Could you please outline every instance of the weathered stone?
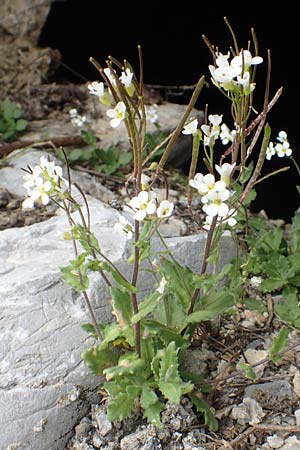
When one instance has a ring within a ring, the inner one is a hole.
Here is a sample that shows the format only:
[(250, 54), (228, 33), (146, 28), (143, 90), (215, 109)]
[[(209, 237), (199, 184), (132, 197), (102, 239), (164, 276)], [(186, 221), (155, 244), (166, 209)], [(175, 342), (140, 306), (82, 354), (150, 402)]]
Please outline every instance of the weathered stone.
[(0, 7), (0, 15), (1, 19), (0, 28), (0, 37), (5, 38), (9, 37), (16, 38), (20, 38), (25, 37), (30, 40), (33, 44), (37, 43), (39, 35), (48, 15), (50, 9), (51, 1), (44, 1), (34, 2), (31, 0), (2, 0)]

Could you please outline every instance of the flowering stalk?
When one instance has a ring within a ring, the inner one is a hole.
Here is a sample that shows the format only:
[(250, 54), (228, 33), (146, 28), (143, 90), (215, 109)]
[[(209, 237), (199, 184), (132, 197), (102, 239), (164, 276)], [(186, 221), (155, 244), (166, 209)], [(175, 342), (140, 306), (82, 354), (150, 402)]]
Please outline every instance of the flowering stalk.
[(202, 76), (197, 83), (197, 84), (193, 93), (190, 101), (185, 112), (179, 122), (167, 146), (165, 151), (160, 160), (157, 167), (155, 176), (152, 182), (154, 182), (157, 177), (167, 161), (169, 156), (176, 141), (182, 131), (183, 128), (196, 102), (205, 83), (205, 78), (206, 77)]

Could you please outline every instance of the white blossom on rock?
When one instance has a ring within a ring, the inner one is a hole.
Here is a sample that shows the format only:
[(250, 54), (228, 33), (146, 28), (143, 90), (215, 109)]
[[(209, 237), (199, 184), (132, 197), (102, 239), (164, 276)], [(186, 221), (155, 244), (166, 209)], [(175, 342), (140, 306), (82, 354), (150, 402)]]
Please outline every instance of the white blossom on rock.
[(51, 161), (43, 155), (40, 159), (40, 163), (24, 175), (24, 188), (26, 189), (28, 196), (21, 205), (25, 209), (34, 207), (35, 203), (39, 203), (43, 205), (46, 205), (50, 203), (50, 197), (60, 195), (65, 191), (67, 186), (66, 182), (62, 177), (62, 169), (60, 166), (56, 166), (54, 161)]
[(156, 202), (155, 200), (156, 196), (154, 192), (150, 191), (141, 191), (138, 195), (132, 198), (129, 203), (131, 207), (135, 212), (133, 218), (138, 221), (143, 221), (146, 217), (154, 214), (156, 210)]
[(202, 201), (204, 202), (203, 207), (203, 211), (209, 216), (216, 216), (223, 217), (228, 215), (229, 209), (228, 205), (225, 203), (231, 195), (230, 191), (227, 189), (218, 191), (214, 190), (208, 193), (206, 196), (202, 197)]
[(167, 200), (162, 200), (157, 209), (156, 212), (158, 218), (163, 218), (170, 217), (173, 211), (174, 207), (174, 203), (171, 202)]
[(116, 231), (121, 233), (125, 235), (128, 240), (131, 240), (133, 237), (133, 228), (132, 224), (128, 221), (122, 216), (119, 218), (119, 222), (115, 223), (114, 228)]

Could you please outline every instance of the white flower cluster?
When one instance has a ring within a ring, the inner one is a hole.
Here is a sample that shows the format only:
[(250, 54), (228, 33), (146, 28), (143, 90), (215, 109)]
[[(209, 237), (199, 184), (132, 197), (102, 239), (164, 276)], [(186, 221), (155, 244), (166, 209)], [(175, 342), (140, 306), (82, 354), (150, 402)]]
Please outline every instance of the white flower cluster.
[(54, 197), (63, 193), (67, 188), (66, 180), (62, 179), (62, 169), (60, 166), (56, 166), (54, 161), (50, 161), (47, 157), (41, 156), (39, 165), (37, 165), (22, 178), (25, 180), (24, 186), (27, 192), (28, 196), (24, 201), (22, 205), (23, 208), (33, 208), (36, 203), (47, 205), (50, 201), (50, 196)]
[[(116, 80), (117, 76), (116, 72), (109, 68), (105, 68), (103, 71), (111, 87), (108, 87), (106, 90), (105, 84), (102, 82), (95, 81), (87, 85), (90, 94), (97, 96), (100, 102), (105, 105), (109, 107), (114, 106), (106, 111), (107, 116), (111, 119), (110, 124), (113, 128), (117, 128), (124, 120), (126, 116), (126, 107), (124, 101), (115, 102), (114, 97), (112, 94), (111, 89), (112, 88), (116, 94), (120, 97), (117, 82)], [(135, 91), (133, 80), (133, 74), (128, 67), (123, 71), (121, 72), (121, 76), (118, 79), (123, 85), (128, 95), (132, 97)]]
[(138, 221), (142, 221), (147, 218), (154, 218), (163, 219), (168, 217), (172, 214), (174, 207), (174, 203), (167, 200), (163, 200), (159, 203), (157, 198), (157, 194), (153, 190), (149, 189), (151, 178), (143, 174), (141, 180), (142, 189), (137, 196), (133, 197), (129, 202), (129, 206), (131, 207), (134, 212), (133, 218)]
[(197, 173), (193, 179), (189, 181), (190, 186), (191, 186), (197, 190), (201, 197), (203, 211), (206, 213), (206, 225), (209, 226), (215, 216), (219, 217), (222, 223), (227, 222), (231, 227), (237, 223), (234, 217), (236, 213), (232, 208), (231, 210), (226, 202), (229, 200), (233, 193), (230, 189), (231, 175), (234, 168), (235, 164), (224, 163), (222, 166), (215, 165), (216, 170), (220, 175), (220, 180), (216, 181), (214, 175), (209, 173), (205, 175), (201, 173)]
[(79, 114), (76, 108), (73, 108), (69, 110), (69, 114), (71, 122), (73, 125), (79, 128), (82, 128), (84, 124), (87, 120), (86, 116), (82, 115)]
[[(223, 145), (227, 145), (229, 142), (233, 142), (236, 134), (236, 130), (230, 130), (225, 123), (221, 124), (223, 116), (221, 115), (213, 114), (208, 116), (209, 125), (203, 124), (200, 128), (203, 133), (204, 137), (203, 136), (204, 145), (209, 147), (213, 147), (217, 138), (221, 139)], [(199, 132), (198, 125), (198, 119), (196, 118), (187, 123), (182, 130), (182, 134), (188, 135), (190, 134), (194, 135)]]
[(255, 83), (251, 83), (251, 76), (250, 72), (251, 66), (259, 64), (263, 62), (262, 58), (258, 56), (252, 57), (250, 50), (242, 50), (238, 55), (232, 58), (229, 63), (230, 51), (225, 55), (219, 52), (216, 54), (216, 66), (212, 65), (209, 65), (209, 69), (212, 76), (212, 79), (215, 85), (225, 90), (226, 91), (243, 93), (245, 95), (249, 95), (255, 88)]
[(280, 131), (277, 138), (277, 143), (270, 142), (267, 149), (266, 154), (266, 159), (271, 160), (272, 156), (276, 155), (281, 158), (282, 157), (286, 156), (288, 157), (292, 155), (292, 150), (290, 146), (289, 142), (287, 138), (287, 133), (284, 131)]

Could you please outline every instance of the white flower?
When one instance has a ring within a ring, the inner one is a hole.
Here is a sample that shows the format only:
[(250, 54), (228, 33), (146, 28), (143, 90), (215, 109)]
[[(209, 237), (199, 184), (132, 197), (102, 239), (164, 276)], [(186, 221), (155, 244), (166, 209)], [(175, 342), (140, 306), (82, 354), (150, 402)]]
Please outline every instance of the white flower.
[(225, 163), (221, 165), (223, 166), (214, 165), (217, 171), (220, 175), (220, 179), (228, 186), (230, 185), (231, 175), (236, 163), (231, 164), (227, 163)]
[(239, 212), (235, 209), (230, 209), (227, 216), (228, 216), (224, 221), (224, 223), (226, 223), (231, 227), (235, 226), (237, 224), (237, 220), (234, 218), (237, 214)]
[(240, 75), (241, 71), (240, 67), (229, 64), (228, 59), (230, 55), (228, 51), (227, 56), (220, 53), (217, 54), (216, 63), (217, 67), (210, 65), (209, 68), (214, 81), (218, 86), (218, 84), (226, 90), (232, 89), (233, 85), (234, 78)]
[(243, 76), (238, 76), (237, 79), (237, 84), (243, 87), (243, 93), (246, 93), (244, 94), (249, 95), (255, 88), (255, 83), (250, 83), (250, 74), (249, 72), (245, 72), (244, 71)]
[(125, 86), (126, 92), (127, 90), (128, 95), (132, 96), (135, 90), (134, 85), (132, 82), (133, 74), (128, 67), (127, 69), (126, 67), (125, 71), (122, 71), (120, 78), (121, 83)]
[(158, 105), (156, 104), (154, 104), (148, 107), (145, 107), (146, 113), (146, 120), (149, 122), (154, 124), (158, 122)]
[(230, 63), (228, 61), (230, 54), (224, 55), (217, 53), (216, 63), (216, 67), (211, 65), (209, 67), (214, 83), (227, 91), (242, 90), (245, 95), (249, 95), (255, 88), (255, 84), (250, 82), (250, 75), (249, 71), (251, 66), (259, 64), (263, 62), (262, 58), (258, 56), (252, 57), (252, 56), (249, 50), (242, 50), (239, 55), (235, 56)]
[(197, 192), (201, 195), (205, 195), (209, 192), (215, 190), (222, 190), (226, 189), (226, 185), (225, 182), (220, 180), (216, 182), (215, 179), (214, 175), (210, 174), (211, 173), (204, 175), (200, 173), (196, 173), (194, 179), (193, 179), (189, 181), (189, 185), (193, 187), (199, 191)]
[(198, 125), (198, 119), (196, 118), (184, 126), (183, 131), (182, 129), (182, 134), (188, 135), (197, 133)]
[(133, 235), (133, 226), (122, 216), (120, 216), (119, 222), (115, 223), (114, 228), (116, 231), (126, 235), (127, 239), (130, 240), (132, 239)]
[(208, 119), (211, 124), (212, 125), (202, 125), (201, 128), (205, 136), (204, 137), (204, 145), (207, 146), (213, 145), (215, 141), (219, 136), (220, 130), (220, 126), (222, 119), (222, 115), (218, 115), (216, 114), (214, 115), (209, 115)]
[(285, 143), (283, 142), (287, 141), (287, 133), (284, 131), (280, 131), (278, 135), (277, 140), (282, 143)]
[(112, 119), (110, 122), (110, 123), (113, 128), (117, 128), (125, 118), (126, 108), (125, 104), (122, 102), (118, 102), (114, 109), (108, 109), (106, 112), (107, 116), (111, 118)]
[[(237, 210), (231, 209), (230, 209), (225, 217), (221, 217), (220, 220), (219, 218), (216, 224), (217, 226), (221, 224), (227, 224), (231, 227), (235, 226), (237, 223), (236, 219), (233, 217), (237, 215)], [(205, 221), (202, 227), (208, 231), (212, 223), (214, 216), (210, 215), (208, 215), (205, 217)]]
[(167, 285), (167, 279), (166, 281), (165, 277), (162, 277), (160, 281), (160, 283), (157, 289), (155, 290), (161, 294), (163, 294), (165, 289), (166, 283)]
[(102, 97), (104, 94), (104, 83), (102, 82), (94, 81), (91, 83), (87, 85), (89, 86), (87, 86), (90, 93), (90, 94), (94, 95), (98, 97)]
[(104, 83), (102, 82), (95, 81), (87, 85), (90, 92), (90, 94), (97, 96), (100, 102), (107, 106), (111, 106), (112, 101), (112, 97), (105, 89)]
[(69, 114), (71, 118), (74, 117), (75, 117), (79, 114), (78, 113), (76, 108), (73, 108), (69, 110)]
[(292, 150), (290, 147), (288, 142), (287, 141), (282, 144), (278, 142), (275, 146), (275, 148), (277, 156), (281, 158), (282, 157), (286, 156), (288, 157), (292, 155)]
[(224, 202), (230, 197), (231, 194), (229, 190), (225, 189), (226, 190), (214, 191), (209, 192), (206, 196), (201, 199), (205, 201), (203, 207), (203, 211), (209, 216), (218, 216), (223, 217), (228, 215), (229, 209), (228, 205)]
[(269, 142), (269, 144), (266, 151), (266, 159), (269, 160), (276, 154), (276, 152), (273, 142)]
[(236, 130), (232, 130), (232, 132), (225, 123), (223, 123), (220, 128), (220, 134), (219, 136), (221, 140), (223, 145), (227, 145), (229, 142), (233, 142), (236, 134)]
[(49, 180), (45, 181), (44, 181), (42, 177), (39, 177), (35, 179), (35, 185), (28, 188), (27, 189), (29, 196), (30, 199), (24, 199), (26, 200), (22, 203), (23, 208), (31, 208), (33, 207), (35, 202), (39, 200), (44, 206), (48, 204), (50, 201), (49, 192), (52, 188), (52, 184)]
[(134, 220), (141, 221), (145, 219), (147, 215), (153, 215), (156, 210), (155, 193), (146, 191), (142, 191), (137, 195), (139, 196), (134, 197), (130, 200), (129, 204), (133, 209), (136, 212), (133, 216)]
[(150, 177), (144, 174), (142, 174), (141, 177), (141, 184), (142, 190), (147, 190), (149, 186), (151, 179)]
[(243, 66), (243, 72), (248, 71), (251, 65), (255, 65), (260, 64), (263, 62), (263, 58), (262, 58), (258, 56), (252, 57), (251, 52), (248, 50), (242, 50), (239, 54), (239, 55), (233, 58), (230, 64), (234, 67), (238, 67), (242, 68)]
[(30, 173), (26, 173), (23, 178), (25, 182), (24, 186), (27, 191), (28, 197), (22, 204), (23, 208), (33, 208), (35, 202), (41, 203), (46, 206), (50, 201), (50, 196), (54, 196), (61, 193), (65, 190), (67, 185), (65, 180), (62, 177), (62, 168), (59, 166), (55, 166), (55, 162), (43, 156), (40, 159), (40, 164), (35, 166)]
[(288, 141), (287, 137), (287, 133), (284, 131), (280, 131), (278, 135), (277, 140), (280, 142), (275, 145), (275, 150), (277, 154), (278, 157), (282, 157), (286, 156), (288, 157), (292, 155), (292, 150), (290, 147), (289, 141)]
[(111, 84), (114, 86), (116, 86), (116, 82), (115, 77), (113, 73), (110, 68), (106, 67), (103, 71)]
[(159, 205), (156, 212), (158, 217), (161, 218), (165, 218), (171, 216), (174, 207), (174, 203), (170, 202), (167, 200), (163, 200)]
[(259, 276), (255, 276), (251, 277), (249, 281), (251, 285), (251, 286), (256, 288), (260, 286), (262, 282), (262, 278)]
[(77, 109), (75, 108), (69, 110), (69, 114), (71, 121), (71, 123), (75, 126), (79, 128), (82, 128), (83, 124), (87, 121), (86, 116), (78, 114)]

